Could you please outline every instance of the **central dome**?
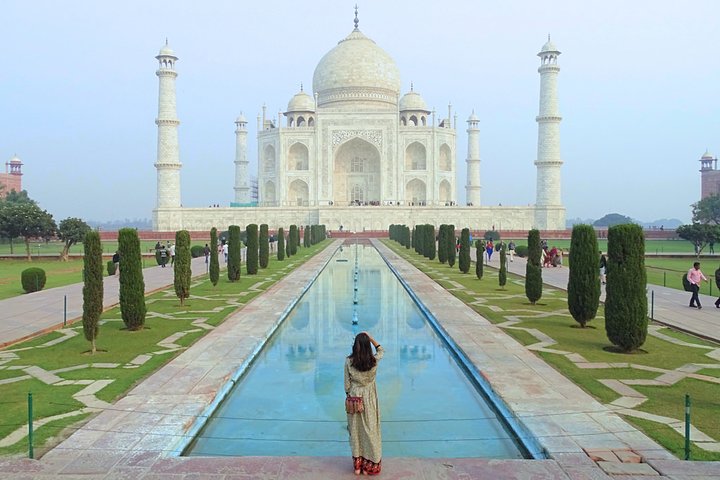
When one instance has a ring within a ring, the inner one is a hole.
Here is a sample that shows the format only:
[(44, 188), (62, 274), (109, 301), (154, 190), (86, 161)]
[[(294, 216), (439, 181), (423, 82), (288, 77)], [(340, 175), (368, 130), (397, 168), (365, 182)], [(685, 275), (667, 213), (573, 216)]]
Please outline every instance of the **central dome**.
[(318, 93), (318, 106), (334, 103), (355, 102), (378, 102), (392, 105), (396, 105), (401, 86), (399, 70), (392, 57), (356, 28), (346, 38), (342, 40), (320, 60), (315, 70), (313, 78), (313, 90)]

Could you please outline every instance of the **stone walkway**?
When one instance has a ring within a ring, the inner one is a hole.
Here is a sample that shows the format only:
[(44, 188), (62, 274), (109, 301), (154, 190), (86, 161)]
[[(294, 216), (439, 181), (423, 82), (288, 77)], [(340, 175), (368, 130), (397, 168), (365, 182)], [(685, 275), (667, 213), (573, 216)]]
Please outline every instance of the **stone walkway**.
[[(93, 397), (104, 385), (89, 383), (77, 395), (85, 405), (101, 412), (41, 460), (13, 459), (0, 460), (1, 478), (110, 478), (183, 479), (296, 478), (300, 479), (353, 478), (348, 458), (277, 457), (207, 458), (170, 456), (188, 432), (193, 418), (203, 414), (238, 377), (276, 327), (280, 319), (329, 260), (335, 248), (328, 248), (271, 287), (113, 405), (95, 403)], [(431, 311), (550, 454), (550, 460), (417, 459), (389, 458), (385, 460), (382, 478), (459, 479), (614, 479), (663, 478), (679, 480), (707, 480), (720, 477), (720, 465), (708, 462), (681, 462), (614, 414), (615, 408), (600, 404), (508, 336), (497, 325), (493, 325), (383, 245), (377, 245)], [(23, 373), (47, 382), (62, 382), (62, 371), (47, 372), (28, 365)], [(172, 348), (175, 338), (164, 339), (162, 349)], [(124, 367), (140, 364), (146, 359), (137, 358)], [(117, 364), (94, 367), (118, 368)]]
[[(80, 319), (82, 315), (82, 282), (14, 297), (0, 301), (0, 348), (54, 329), (62, 328), (64, 319), (71, 323)], [(155, 266), (143, 269), (146, 293), (154, 292), (173, 283), (173, 268), (169, 265), (165, 268)], [(106, 310), (119, 303), (119, 276), (105, 276), (104, 281), (104, 291), (103, 304)], [(206, 271), (204, 256), (192, 260), (191, 265), (194, 276)], [(64, 313), (64, 303), (67, 297), (67, 314)], [(154, 262), (154, 258), (145, 260)]]

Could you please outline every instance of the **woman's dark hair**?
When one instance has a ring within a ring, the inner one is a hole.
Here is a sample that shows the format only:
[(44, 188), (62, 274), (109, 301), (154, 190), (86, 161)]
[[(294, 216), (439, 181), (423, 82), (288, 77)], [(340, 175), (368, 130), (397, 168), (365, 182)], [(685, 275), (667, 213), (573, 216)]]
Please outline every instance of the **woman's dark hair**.
[(351, 365), (356, 369), (363, 372), (371, 370), (376, 364), (376, 360), (373, 354), (369, 337), (366, 333), (361, 333), (356, 336), (352, 350), (352, 354), (347, 357), (351, 360)]

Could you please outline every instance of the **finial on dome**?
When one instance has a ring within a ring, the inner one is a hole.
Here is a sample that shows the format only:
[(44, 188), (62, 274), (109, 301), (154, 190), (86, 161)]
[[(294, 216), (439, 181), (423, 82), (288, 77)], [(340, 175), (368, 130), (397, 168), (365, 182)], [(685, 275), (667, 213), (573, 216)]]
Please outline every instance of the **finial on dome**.
[(410, 91), (413, 92), (414, 90), (414, 85), (412, 81), (411, 82), (411, 87)]
[(549, 32), (548, 34), (548, 41), (552, 40), (551, 39), (551, 36)]
[(301, 81), (300, 86), (300, 92), (301, 92), (305, 91), (303, 89), (303, 84)]
[(358, 16), (358, 7), (356, 3), (355, 8), (355, 12), (354, 25), (356, 31), (358, 28), (359, 21)]

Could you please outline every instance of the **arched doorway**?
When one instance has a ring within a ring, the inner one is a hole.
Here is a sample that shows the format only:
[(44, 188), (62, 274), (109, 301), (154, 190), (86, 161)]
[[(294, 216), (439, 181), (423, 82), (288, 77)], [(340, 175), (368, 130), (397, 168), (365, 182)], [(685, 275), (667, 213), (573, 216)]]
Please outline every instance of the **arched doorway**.
[(422, 206), (426, 204), (426, 184), (422, 180), (414, 179), (407, 183), (405, 190), (405, 197), (406, 205), (417, 206)]
[(443, 204), (448, 203), (452, 201), (451, 192), (451, 187), (450, 183), (446, 180), (441, 180), (439, 187), (439, 201)]
[(381, 182), (380, 173), (380, 155), (376, 147), (368, 142), (359, 138), (354, 138), (340, 146), (336, 151), (333, 172), (333, 190), (332, 194), (333, 202), (338, 205), (361, 204), (369, 204), (380, 203)]
[(262, 194), (262, 204), (266, 206), (275, 206), (277, 201), (276, 196), (276, 191), (274, 183), (270, 181), (265, 182)]
[(309, 194), (309, 189), (307, 183), (301, 180), (297, 179), (290, 184), (289, 188), (288, 199), (291, 205), (304, 206), (308, 206)]

